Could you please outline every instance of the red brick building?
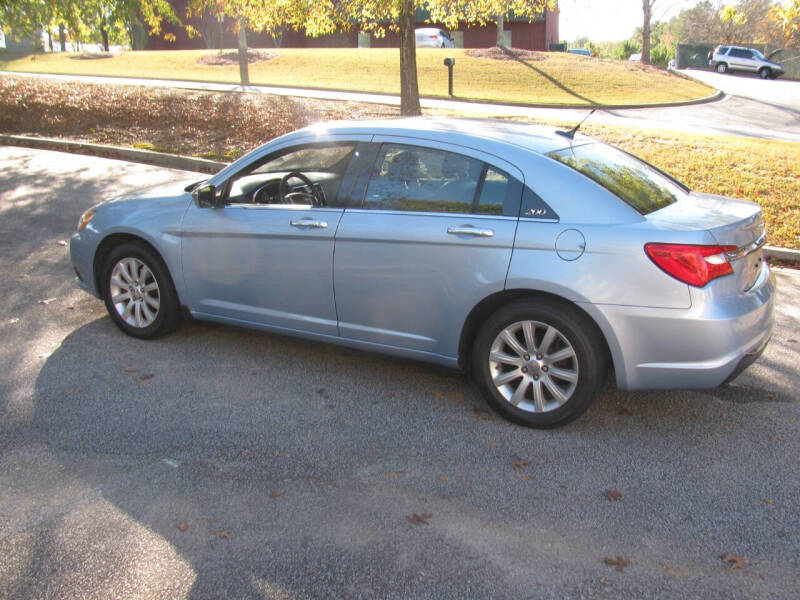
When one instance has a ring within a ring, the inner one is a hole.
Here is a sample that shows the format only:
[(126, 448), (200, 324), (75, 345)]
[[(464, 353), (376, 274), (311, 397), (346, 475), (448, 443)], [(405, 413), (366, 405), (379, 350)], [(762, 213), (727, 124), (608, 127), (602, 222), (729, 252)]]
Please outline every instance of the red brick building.
[[(540, 51), (547, 51), (551, 45), (559, 42), (559, 31), (558, 26), (559, 14), (557, 9), (548, 10), (532, 22), (524, 19), (514, 19), (506, 20), (504, 28), (510, 35), (512, 47)], [(212, 16), (201, 19), (189, 19), (189, 23), (202, 33), (202, 37), (190, 38), (182, 27), (165, 24), (161, 37), (150, 37), (147, 49), (197, 49), (218, 47), (218, 23)], [(279, 43), (280, 47), (290, 48), (321, 47), (357, 47), (359, 40), (358, 31), (354, 30), (315, 38), (289, 29), (283, 33)], [(490, 24), (483, 26), (464, 24), (449, 32), (458, 45), (468, 48), (494, 47), (496, 40), (496, 25)], [(248, 32), (248, 45), (253, 48), (276, 47), (275, 40), (267, 34)], [(399, 47), (398, 34), (389, 32), (384, 38), (371, 37), (370, 43), (371, 47)], [(225, 20), (224, 27), (224, 48), (236, 48), (237, 37), (232, 31), (230, 20)], [(421, 11), (417, 11), (417, 27), (436, 27), (436, 24), (426, 23), (426, 15)], [(174, 0), (173, 5), (178, 15), (184, 15), (186, 0)], [(163, 35), (170, 33), (175, 36), (175, 42), (169, 42), (163, 39)]]

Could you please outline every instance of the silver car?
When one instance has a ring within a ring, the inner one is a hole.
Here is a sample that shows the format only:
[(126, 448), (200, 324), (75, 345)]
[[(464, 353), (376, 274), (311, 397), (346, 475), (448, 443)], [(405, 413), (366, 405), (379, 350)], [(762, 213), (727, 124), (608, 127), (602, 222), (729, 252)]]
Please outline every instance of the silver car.
[(743, 71), (757, 73), (762, 79), (775, 78), (785, 73), (784, 67), (767, 59), (759, 50), (735, 46), (718, 46), (713, 52), (708, 63), (718, 72), (723, 74), (729, 71)]
[(455, 48), (454, 42), (448, 33), (442, 29), (436, 28), (420, 28), (415, 31), (415, 43), (416, 47)]
[(588, 408), (612, 366), (619, 390), (716, 387), (732, 379), (763, 352), (773, 325), (774, 280), (760, 250), (766, 238), (760, 207), (754, 203), (695, 193), (654, 167), (626, 153), (582, 135), (532, 125), (493, 121), (419, 118), (406, 120), (320, 124), (274, 139), (203, 182), (177, 183), (111, 199), (84, 212), (71, 242), (71, 256), (79, 285), (104, 301), (113, 321), (128, 335), (150, 339), (174, 329), (184, 311), (197, 319), (227, 323), (427, 361), (470, 372), (496, 410), (514, 422), (548, 428), (574, 419)]

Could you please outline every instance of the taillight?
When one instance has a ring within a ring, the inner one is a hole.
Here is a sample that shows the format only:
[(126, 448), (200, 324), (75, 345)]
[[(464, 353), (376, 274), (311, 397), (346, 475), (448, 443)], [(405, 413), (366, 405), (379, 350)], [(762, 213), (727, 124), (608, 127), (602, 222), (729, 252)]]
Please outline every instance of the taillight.
[(650, 243), (645, 245), (646, 254), (658, 267), (671, 276), (687, 284), (698, 287), (703, 287), (713, 279), (734, 273), (731, 266), (726, 253), (735, 250), (737, 246), (699, 245)]
[(434, 40), (438, 39), (438, 36), (436, 35), (430, 35), (429, 38)]

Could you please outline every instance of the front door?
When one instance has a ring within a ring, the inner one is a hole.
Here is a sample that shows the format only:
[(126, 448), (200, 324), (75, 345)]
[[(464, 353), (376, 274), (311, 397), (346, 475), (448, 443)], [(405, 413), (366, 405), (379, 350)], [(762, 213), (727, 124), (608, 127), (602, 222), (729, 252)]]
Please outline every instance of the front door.
[(266, 326), (273, 328), (333, 335), (338, 333), (333, 291), (334, 236), (343, 212), (339, 199), (352, 157), (357, 154), (355, 141), (299, 145), (283, 149), (243, 169), (222, 186), (227, 200), (222, 208), (202, 208), (192, 203), (184, 218), (181, 249), (184, 280), (191, 311), (201, 317)]

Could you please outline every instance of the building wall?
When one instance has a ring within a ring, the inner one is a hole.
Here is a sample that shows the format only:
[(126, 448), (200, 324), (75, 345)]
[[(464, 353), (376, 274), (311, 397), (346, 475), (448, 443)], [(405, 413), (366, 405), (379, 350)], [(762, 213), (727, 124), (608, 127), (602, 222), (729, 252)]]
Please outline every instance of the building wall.
[[(530, 50), (547, 51), (550, 43), (558, 43), (558, 11), (547, 10), (542, 20), (531, 22), (522, 21), (505, 23), (505, 29), (511, 31), (513, 47)], [(204, 19), (187, 19), (200, 32), (206, 31), (213, 32), (210, 41), (201, 37), (190, 38), (182, 27), (164, 24), (162, 35), (150, 37), (147, 48), (151, 50), (186, 49), (201, 49), (209, 47), (218, 47), (216, 40), (217, 22), (208, 16)], [(349, 31), (316, 38), (291, 30), (284, 32), (280, 47), (293, 48), (336, 47), (358, 47), (358, 31), (354, 28)], [(496, 41), (496, 26), (492, 24), (484, 26), (469, 26), (462, 24), (458, 30), (463, 32), (464, 48), (482, 48), (494, 46)], [(248, 46), (254, 48), (273, 48), (276, 44), (268, 34), (248, 32)], [(388, 32), (381, 39), (373, 35), (371, 41), (371, 47), (399, 47), (399, 36), (397, 32)], [(237, 36), (231, 32), (233, 22), (229, 19), (225, 20), (224, 47), (229, 49), (237, 47)], [(185, 0), (175, 0), (174, 5), (177, 14), (185, 14)], [(175, 36), (176, 42), (168, 42), (162, 37), (169, 33)], [(436, 27), (437, 25), (418, 23), (417, 27)]]

